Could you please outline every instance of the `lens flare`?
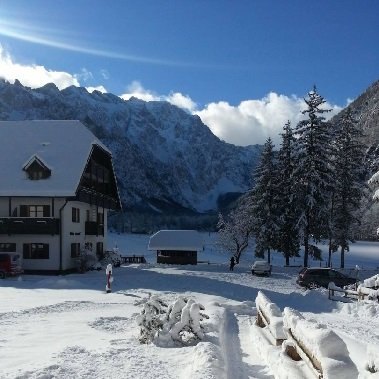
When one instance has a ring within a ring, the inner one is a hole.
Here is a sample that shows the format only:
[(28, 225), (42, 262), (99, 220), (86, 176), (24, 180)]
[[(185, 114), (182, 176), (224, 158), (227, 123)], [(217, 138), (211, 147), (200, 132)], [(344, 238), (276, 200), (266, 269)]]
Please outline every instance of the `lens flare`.
[(69, 51), (85, 54), (114, 59), (118, 59), (127, 61), (134, 62), (158, 65), (175, 66), (196, 66), (190, 63), (188, 63), (159, 59), (120, 53), (105, 50), (86, 47), (71, 43), (60, 41), (59, 40), (45, 37), (42, 35), (50, 34), (57, 31), (46, 29), (31, 27), (26, 27), (20, 24), (0, 19), (0, 35), (32, 43), (59, 49)]

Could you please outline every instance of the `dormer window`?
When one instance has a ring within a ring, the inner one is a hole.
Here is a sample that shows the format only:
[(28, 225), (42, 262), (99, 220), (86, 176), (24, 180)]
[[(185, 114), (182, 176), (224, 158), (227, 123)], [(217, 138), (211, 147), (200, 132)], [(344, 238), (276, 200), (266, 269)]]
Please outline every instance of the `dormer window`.
[(42, 159), (35, 155), (24, 165), (23, 169), (28, 175), (29, 179), (34, 180), (46, 179), (47, 178), (51, 176), (51, 170), (42, 160)]

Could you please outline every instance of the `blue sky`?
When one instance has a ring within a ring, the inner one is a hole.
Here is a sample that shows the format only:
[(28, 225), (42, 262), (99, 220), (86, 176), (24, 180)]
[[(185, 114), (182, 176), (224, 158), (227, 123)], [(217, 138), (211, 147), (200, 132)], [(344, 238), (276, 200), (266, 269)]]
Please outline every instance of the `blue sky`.
[(240, 0), (236, 1), (216, 0), (169, 1), (151, 0), (74, 0), (0, 0), (0, 36), (1, 52), (0, 75), (11, 81), (17, 77), (23, 84), (36, 87), (53, 80), (60, 89), (72, 84), (91, 88), (95, 87), (127, 98), (133, 94), (145, 99), (164, 99), (198, 113), (217, 135), (231, 143), (244, 144), (248, 136), (249, 143), (260, 142), (269, 135), (276, 132), (286, 117), (296, 122), (301, 100), (315, 83), (335, 111), (357, 96), (379, 77), (379, 1), (325, 0), (314, 1), (302, 0)]

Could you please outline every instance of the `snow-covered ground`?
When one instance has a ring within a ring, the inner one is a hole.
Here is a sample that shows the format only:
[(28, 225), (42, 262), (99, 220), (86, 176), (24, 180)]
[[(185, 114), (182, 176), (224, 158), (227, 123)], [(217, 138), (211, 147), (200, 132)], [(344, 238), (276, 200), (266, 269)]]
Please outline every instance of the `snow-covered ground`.
[[(267, 378), (284, 377), (293, 378), (296, 371), (299, 378), (313, 377), (301, 364), (275, 359), (280, 356), (281, 348), (267, 344), (261, 329), (254, 325), (256, 312), (255, 299), (260, 290), (283, 311), (286, 306), (301, 312), (307, 320), (316, 320), (333, 330), (346, 344), (350, 357), (358, 370), (360, 378), (374, 378), (379, 376), (368, 372), (365, 367), (368, 361), (367, 348), (379, 362), (379, 304), (371, 301), (345, 303), (328, 300), (327, 290), (306, 291), (295, 284), (299, 267), (284, 268), (282, 258), (274, 253), (272, 277), (252, 277), (249, 267), (254, 259), (251, 251), (247, 252), (233, 272), (229, 272), (229, 256), (216, 247), (214, 235), (205, 234), (206, 244), (204, 251), (199, 254), (199, 260), (207, 262), (196, 266), (168, 266), (155, 264), (155, 253), (147, 251), (148, 236), (109, 234), (109, 247), (116, 246), (126, 255), (145, 254), (149, 264), (133, 264), (114, 269), (113, 293), (105, 294), (105, 271), (56, 277), (24, 275), (20, 278), (10, 278), (0, 281), (0, 378), (134, 378), (189, 378), (193, 379), (224, 378)], [(139, 343), (136, 319), (147, 299), (154, 294), (169, 303), (183, 295), (202, 304), (209, 319), (204, 321), (205, 339), (197, 344), (183, 347), (161, 347)], [(354, 269), (356, 264), (361, 265), (360, 278), (366, 278), (378, 273), (379, 259), (379, 243), (356, 243), (346, 257), (346, 267)], [(290, 263), (295, 266), (302, 264), (299, 258)], [(334, 260), (337, 267), (337, 255)]]

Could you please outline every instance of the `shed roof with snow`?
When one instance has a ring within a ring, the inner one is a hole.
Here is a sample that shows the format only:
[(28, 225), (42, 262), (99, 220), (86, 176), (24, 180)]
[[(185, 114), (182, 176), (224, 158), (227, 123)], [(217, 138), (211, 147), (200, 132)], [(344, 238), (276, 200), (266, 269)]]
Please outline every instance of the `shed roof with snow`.
[[(1, 167), (0, 196), (74, 196), (76, 192), (89, 156), (95, 144), (110, 155), (110, 151), (80, 122), (75, 120), (41, 120), (36, 121), (0, 121), (0, 157)], [(51, 172), (45, 180), (28, 180), (26, 171), (33, 164), (38, 164)]]
[(151, 236), (149, 241), (148, 250), (163, 250), (186, 251), (199, 251), (203, 249), (204, 242), (201, 235), (198, 231), (194, 230), (161, 230)]

